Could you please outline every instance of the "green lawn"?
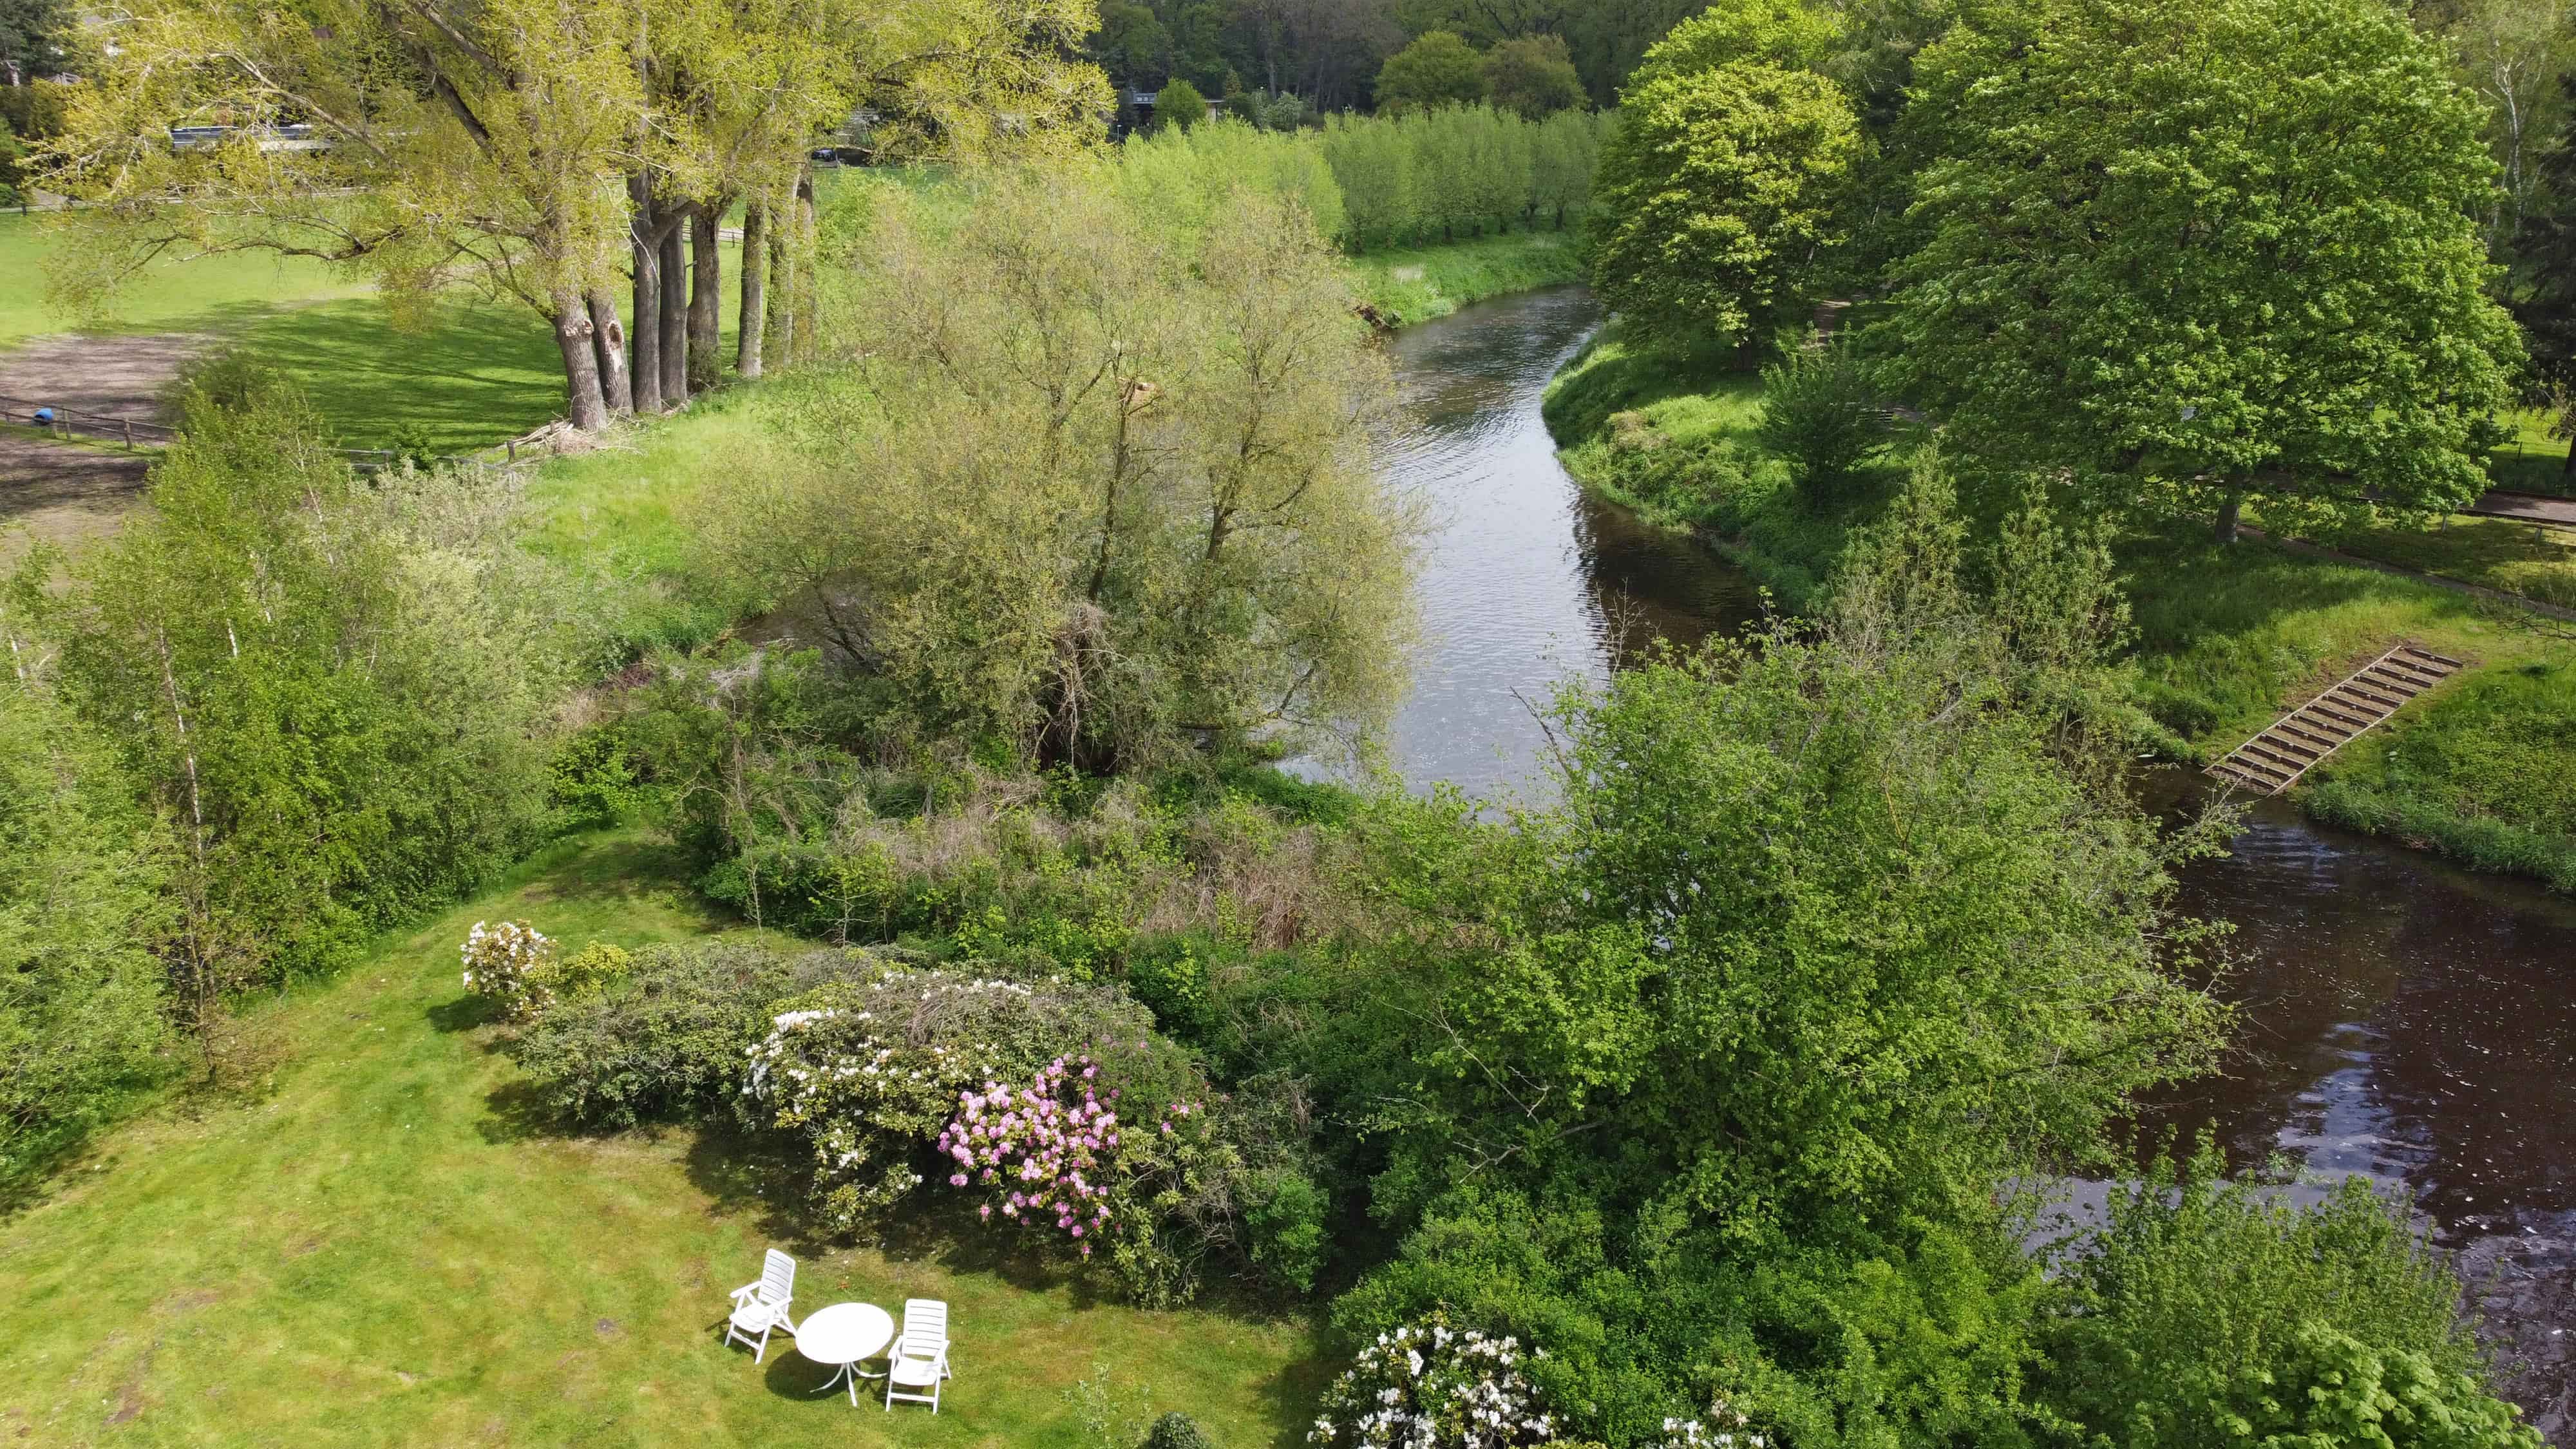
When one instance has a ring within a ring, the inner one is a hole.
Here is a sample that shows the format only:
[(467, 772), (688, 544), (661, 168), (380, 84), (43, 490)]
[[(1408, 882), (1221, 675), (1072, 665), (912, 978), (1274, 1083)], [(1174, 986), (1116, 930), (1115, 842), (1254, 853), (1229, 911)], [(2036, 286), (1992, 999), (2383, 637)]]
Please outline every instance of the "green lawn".
[[(75, 330), (116, 333), (203, 332), (231, 338), (296, 375), (341, 443), (351, 447), (425, 446), (433, 452), (466, 452), (527, 431), (564, 412), (559, 352), (547, 324), (521, 303), (461, 291), (443, 300), (419, 328), (398, 327), (362, 274), (313, 262), (242, 253), (157, 266), (130, 286), (110, 323), (88, 328), (43, 306), (43, 257), (54, 241), (41, 217), (0, 216), (0, 274), (26, 282), (0, 295), (0, 349), (37, 335)], [(738, 245), (725, 244), (722, 356), (730, 359), (738, 306)]]
[(1410, 324), (1444, 316), (1474, 302), (1499, 295), (1580, 281), (1584, 276), (1573, 231), (1512, 232), (1450, 245), (1373, 251), (1354, 257), (1349, 264), (1364, 300)]
[[(185, 1099), (109, 1134), (51, 1197), (0, 1225), (0, 1442), (39, 1444), (411, 1444), (1082, 1445), (1065, 1389), (1106, 1363), (1118, 1388), (1195, 1415), (1227, 1446), (1292, 1442), (1323, 1379), (1313, 1327), (1303, 1319), (1217, 1311), (1147, 1313), (1103, 1303), (1044, 1267), (1002, 1255), (973, 1223), (922, 1223), (886, 1250), (809, 1241), (780, 1181), (724, 1137), (688, 1131), (569, 1138), (530, 1118), (480, 1005), (459, 986), (455, 944), (475, 919), (522, 917), (570, 943), (667, 941), (724, 929), (678, 886), (662, 848), (632, 835), (556, 846), (491, 892), (388, 948), (343, 980), (254, 1014), (247, 1025), (274, 1064), (253, 1090)], [(798, 1307), (927, 1296), (950, 1302), (957, 1371), (939, 1412), (812, 1396), (824, 1374), (775, 1341), (764, 1366), (717, 1338), (728, 1289), (753, 1277), (770, 1244), (799, 1256)]]

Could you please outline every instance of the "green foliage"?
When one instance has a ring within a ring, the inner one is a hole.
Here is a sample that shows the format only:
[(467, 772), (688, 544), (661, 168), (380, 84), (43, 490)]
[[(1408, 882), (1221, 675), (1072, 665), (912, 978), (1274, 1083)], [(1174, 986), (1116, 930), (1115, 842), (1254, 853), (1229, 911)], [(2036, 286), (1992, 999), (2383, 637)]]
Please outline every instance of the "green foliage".
[(544, 826), (545, 723), (578, 635), (563, 590), (507, 541), (515, 505), (503, 486), (394, 476), (362, 490), (323, 444), (310, 410), (289, 384), (235, 357), (198, 372), (184, 393), (184, 435), (155, 468), (151, 511), (69, 565), (57, 592), (31, 572), (18, 581), (21, 604), (61, 646), (61, 696), (114, 748), (147, 797), (179, 830), (194, 970), (279, 979), (342, 965), (371, 931), (455, 895), (522, 851)]
[(1196, 1421), (1176, 1411), (1165, 1413), (1155, 1420), (1143, 1443), (1142, 1449), (1214, 1449), (1214, 1443)]
[(18, 205), (22, 200), (25, 181), (25, 147), (9, 126), (4, 118), (0, 118), (0, 205)]
[(1606, 120), (1598, 115), (1567, 109), (1533, 122), (1514, 110), (1475, 106), (1446, 106), (1397, 117), (1329, 116), (1322, 134), (1324, 153), (1347, 209), (1343, 235), (1353, 250), (1481, 231), (1489, 226), (1549, 224), (1560, 228), (1587, 210)]
[(1818, 511), (1836, 511), (1851, 504), (1864, 460), (1887, 442), (1887, 429), (1877, 410), (1878, 397), (1868, 372), (1845, 343), (1801, 352), (1763, 369), (1764, 405), (1756, 436), (1761, 445), (1787, 462), (1792, 479), (1806, 505)]
[(1202, 93), (1186, 79), (1176, 78), (1165, 84), (1157, 94), (1155, 106), (1155, 127), (1185, 130), (1206, 120), (1209, 113), (1208, 102)]
[(1486, 95), (1497, 109), (1509, 111), (1533, 121), (1582, 105), (1586, 97), (1563, 38), (1552, 35), (1530, 35), (1497, 42), (1482, 60)]
[[(0, 674), (0, 1195), (4, 1195), (106, 1118), (128, 1093), (161, 1075), (168, 1037), (163, 969), (151, 949), (174, 922), (164, 888), (170, 866), (167, 830), (141, 810), (112, 758), (36, 682)], [(37, 643), (0, 612), (13, 660), (35, 655)]]
[[(711, 564), (810, 617), (838, 667), (911, 713), (919, 737), (992, 741), (1004, 752), (1098, 769), (1177, 757), (1202, 733), (1227, 741), (1258, 731), (1329, 746), (1373, 731), (1401, 690), (1417, 512), (1374, 467), (1368, 443), (1392, 389), (1327, 245), (1298, 206), (1239, 185), (1195, 234), (1161, 225), (1092, 172), (987, 176), (954, 197), (888, 198), (875, 209), (872, 257), (842, 318), (858, 362), (816, 382), (741, 487), (707, 505)], [(1240, 135), (1313, 156), (1306, 137)], [(1225, 132), (1213, 124), (1170, 139), (1179, 148)]]
[(2066, 1265), (2070, 1299), (2049, 1320), (2037, 1393), (2086, 1430), (2090, 1444), (2185, 1449), (2254, 1443), (2278, 1449), (2333, 1445), (2536, 1447), (2541, 1440), (2482, 1388), (2483, 1358), (2457, 1314), (2460, 1285), (2445, 1261), (2417, 1236), (2404, 1204), (2381, 1198), (2356, 1177), (2315, 1208), (2293, 1208), (2272, 1187), (2224, 1182), (2214, 1152), (2178, 1171), (2168, 1162), (2111, 1200), (2109, 1222)]
[(1129, 142), (1121, 149), (1114, 182), (1135, 214), (1123, 224), (1158, 223), (1186, 240), (1202, 237), (1217, 218), (1235, 208), (1237, 194), (1246, 189), (1265, 193), (1302, 211), (1314, 230), (1329, 237), (1347, 229), (1346, 202), (1316, 136), (1287, 129), (1271, 130), (1229, 116), (1212, 123), (1165, 129)]
[(1807, 1447), (2026, 1442), (2019, 1430), (2037, 1416), (2021, 1401), (2019, 1382), (2035, 1354), (2030, 1331), (2045, 1285), (2001, 1232), (1914, 1231), (1851, 1257), (1819, 1252), (1737, 1255), (1706, 1225), (1678, 1212), (1650, 1217), (1620, 1232), (1591, 1201), (1466, 1190), (1444, 1199), (1406, 1239), (1400, 1254), (1334, 1305), (1335, 1328), (1362, 1342), (1436, 1307), (1544, 1350), (1526, 1369), (1575, 1433), (1617, 1445), (1663, 1445), (1666, 1421), (1699, 1416), (1715, 1398), (1748, 1415), (1765, 1439)]
[(1460, 35), (1448, 30), (1429, 30), (1415, 38), (1385, 62), (1378, 75), (1373, 95), (1379, 112), (1395, 115), (1453, 105), (1472, 105), (1486, 99), (1484, 60)]
[(1511, 1163), (1507, 1176), (1581, 1185), (1588, 1199), (1699, 1217), (1723, 1240), (1751, 1245), (1864, 1238), (1905, 1213), (1951, 1222), (2000, 1178), (2051, 1160), (2098, 1160), (2103, 1130), (2137, 1088), (2200, 1069), (2225, 1015), (2194, 986), (2196, 932), (2168, 916), (2170, 860), (2211, 847), (2206, 833), (2166, 838), (2103, 773), (2109, 743), (2062, 736), (2059, 711), (2033, 702), (2030, 671), (1958, 589), (1958, 536), (1929, 480), (1848, 559), (1822, 639), (1786, 629), (1650, 664), (1559, 701), (1563, 806), (1501, 830), (1432, 804), (1376, 847), (1383, 888), (1427, 918), (1388, 947), (1389, 1013), (1437, 1014), (1438, 1026), (1392, 1024), (1418, 1095), (1386, 1124), (1393, 1158), (1378, 1187), (1382, 1211), (1428, 1200), (1467, 1162)]
[(1831, 80), (1760, 61), (1736, 61), (1710, 69), (1662, 74), (1631, 88), (1601, 157), (1592, 218), (1593, 280), (1603, 299), (1637, 324), (1692, 343), (1707, 338), (1728, 345), (1758, 343), (1773, 329), (1803, 320), (1826, 285), (1820, 259), (1843, 239), (1833, 217), (1839, 190), (1868, 147), (1848, 99)]
[(652, 946), (634, 953), (627, 969), (595, 992), (563, 994), (512, 1038), (509, 1052), (534, 1081), (537, 1099), (551, 1114), (583, 1127), (621, 1129), (656, 1120), (730, 1121), (740, 1109), (747, 1051), (767, 1033), (776, 1004), (869, 969), (869, 959), (836, 952), (788, 954), (750, 945)]
[(1925, 174), (1918, 206), (1932, 236), (1907, 264), (1893, 331), (1909, 381), (1971, 452), (2097, 474), (2131, 502), (2216, 508), (2231, 538), (2235, 505), (2252, 490), (2290, 527), (2367, 505), (2407, 512), (2448, 510), (2482, 490), (2486, 419), (2505, 404), (2520, 350), (2510, 319), (2486, 294), (2492, 275), (2476, 222), (2492, 181), (2476, 102), (2450, 84), (2441, 47), (2377, 0), (2236, 0), (2188, 6), (2076, 0), (2023, 44), (1956, 32), (1919, 65), (1928, 93), (1944, 97), (1945, 158)]
[(1791, 70), (1815, 68), (1844, 40), (1844, 21), (1836, 9), (1799, 0), (1724, 0), (1681, 22), (1647, 51), (1629, 82), (1629, 105), (1636, 94), (1658, 81), (1741, 63), (1765, 63)]

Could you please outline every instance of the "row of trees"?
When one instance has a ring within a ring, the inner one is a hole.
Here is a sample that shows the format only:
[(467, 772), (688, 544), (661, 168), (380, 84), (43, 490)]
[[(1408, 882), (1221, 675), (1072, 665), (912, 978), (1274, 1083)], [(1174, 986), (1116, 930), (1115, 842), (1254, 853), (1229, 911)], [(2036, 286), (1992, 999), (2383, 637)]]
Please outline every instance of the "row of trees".
[[(2485, 245), (2485, 220), (2499, 200), (2485, 105), (2459, 79), (2450, 47), (2373, 0), (2223, 0), (2193, 5), (2083, 0), (1938, 16), (1729, 0), (1672, 32), (1636, 72), (1603, 164), (1594, 277), (1615, 307), (1676, 339), (1774, 345), (1826, 297), (1892, 292), (1893, 306), (1874, 331), (1887, 385), (1933, 408), (1966, 453), (1988, 464), (2055, 468), (2107, 506), (2180, 503), (2214, 510), (2224, 539), (2248, 497), (2282, 514), (2367, 508), (2441, 512), (2472, 500), (2524, 354)], [(1875, 63), (1930, 30), (1898, 67)]]
[(1565, 111), (1534, 123), (1512, 112), (1477, 105), (1447, 107), (1395, 117), (1335, 116), (1324, 129), (1323, 153), (1342, 192), (1349, 236), (1355, 245), (1480, 233), (1488, 225), (1563, 226), (1587, 207), (1607, 120), (1597, 113)]
[(1537, 55), (1569, 66), (1582, 94), (1605, 106), (1647, 45), (1701, 5), (1698, 0), (1312, 0), (1105, 0), (1087, 54), (1124, 88), (1152, 90), (1179, 79), (1211, 98), (1252, 90), (1299, 95), (1324, 113), (1385, 104), (1384, 67), (1410, 43), (1443, 31), (1462, 49), (1496, 55), (1512, 42), (1540, 41), (1543, 49), (1504, 62), (1517, 71)]
[[(433, 0), (331, 5), (288, 27), (247, 0), (154, 0), (129, 10), (43, 157), (42, 185), (90, 203), (73, 220), (88, 233), (53, 280), (70, 301), (100, 303), (140, 267), (165, 257), (259, 248), (344, 263), (373, 275), (398, 308), (463, 282), (516, 298), (545, 319), (559, 341), (573, 425), (594, 430), (616, 412), (673, 407), (714, 378), (722, 286), (718, 224), (739, 205), (743, 212), (741, 372), (813, 350), (814, 192), (804, 159), (812, 138), (866, 108), (885, 154), (962, 157), (1070, 143), (1096, 134), (1109, 98), (1098, 71), (1065, 58), (1094, 25), (1084, 1), (755, 0), (747, 4), (525, 0), (469, 5)], [(174, 147), (172, 126), (234, 127), (220, 145)], [(619, 317), (620, 273), (631, 277), (632, 336)]]

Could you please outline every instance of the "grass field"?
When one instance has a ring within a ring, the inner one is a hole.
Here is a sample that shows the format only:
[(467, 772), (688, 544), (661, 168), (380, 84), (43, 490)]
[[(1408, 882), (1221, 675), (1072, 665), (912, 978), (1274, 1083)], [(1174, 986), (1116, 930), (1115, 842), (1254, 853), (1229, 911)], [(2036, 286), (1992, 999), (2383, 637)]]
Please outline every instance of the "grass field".
[[(565, 843), (333, 984), (256, 1012), (246, 1025), (272, 1065), (235, 1092), (192, 1096), (113, 1131), (59, 1189), (0, 1230), (0, 1442), (53, 1445), (628, 1444), (1075, 1446), (1088, 1443), (1065, 1391), (1106, 1363), (1120, 1395), (1151, 1385), (1155, 1407), (1192, 1413), (1226, 1446), (1291, 1443), (1324, 1379), (1314, 1327), (1303, 1319), (1232, 1311), (1140, 1312), (1101, 1302), (1042, 1266), (997, 1253), (973, 1224), (921, 1223), (888, 1248), (811, 1242), (772, 1173), (726, 1138), (689, 1131), (570, 1138), (529, 1117), (481, 1007), (458, 983), (455, 944), (476, 919), (523, 918), (572, 943), (601, 938), (633, 946), (727, 929), (686, 895), (660, 848), (630, 835)], [(957, 1371), (938, 1412), (812, 1395), (826, 1374), (775, 1338), (763, 1366), (717, 1338), (729, 1288), (757, 1276), (761, 1249), (776, 1244), (799, 1256), (797, 1307), (926, 1296), (950, 1302)]]
[[(204, 333), (230, 339), (286, 369), (301, 382), (343, 446), (420, 447), (435, 453), (469, 451), (527, 431), (564, 412), (560, 357), (547, 324), (520, 302), (458, 292), (443, 301), (420, 329), (399, 328), (361, 274), (301, 259), (242, 254), (158, 266), (131, 285), (110, 322), (88, 326), (45, 308), (41, 283), (45, 252), (54, 242), (43, 217), (0, 216), (0, 275), (28, 281), (0, 295), (0, 349), (37, 335), (73, 330)], [(725, 243), (724, 339), (720, 352), (729, 362), (738, 310), (738, 246)]]
[(1443, 246), (1367, 252), (1349, 263), (1364, 301), (1408, 324), (1431, 320), (1488, 297), (1581, 281), (1584, 275), (1573, 232), (1540, 231), (1511, 233)]

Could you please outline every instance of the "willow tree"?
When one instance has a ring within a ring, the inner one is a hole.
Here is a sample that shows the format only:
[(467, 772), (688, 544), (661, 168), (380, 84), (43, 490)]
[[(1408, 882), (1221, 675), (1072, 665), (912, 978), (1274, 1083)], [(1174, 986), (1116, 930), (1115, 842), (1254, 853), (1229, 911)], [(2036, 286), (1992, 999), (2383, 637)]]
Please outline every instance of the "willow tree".
[[(66, 218), (83, 236), (54, 250), (56, 295), (93, 309), (111, 305), (120, 282), (156, 259), (256, 249), (356, 264), (374, 274), (398, 312), (415, 312), (445, 287), (464, 282), (522, 301), (547, 321), (559, 344), (572, 424), (595, 430), (609, 415), (602, 373), (623, 369), (615, 302), (608, 290), (626, 228), (620, 158), (644, 105), (628, 55), (629, 8), (612, 0), (319, 0), (290, 17), (256, 0), (140, 0), (45, 156), (46, 185), (89, 203)], [(204, 144), (174, 144), (173, 126), (229, 127)]]

